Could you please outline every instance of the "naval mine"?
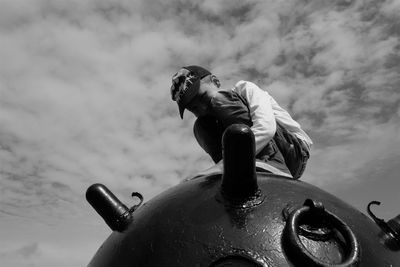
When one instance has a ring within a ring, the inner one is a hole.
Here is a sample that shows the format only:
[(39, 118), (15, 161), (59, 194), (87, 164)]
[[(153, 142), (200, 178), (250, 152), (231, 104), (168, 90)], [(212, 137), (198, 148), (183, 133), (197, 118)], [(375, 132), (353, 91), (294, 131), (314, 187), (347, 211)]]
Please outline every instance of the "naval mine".
[(308, 183), (275, 173), (255, 160), (254, 136), (250, 128), (242, 125), (232, 125), (225, 132), (223, 138), (223, 162), (220, 166), (186, 180), (142, 204), (143, 199), (140, 193), (131, 194), (140, 200), (139, 204), (129, 208), (120, 201), (108, 188), (101, 184), (95, 184), (89, 187), (86, 193), (87, 200), (113, 231), (106, 241), (100, 247), (90, 262), (88, 267), (185, 267), (258, 266), (262, 267), (289, 266), (310, 267), (317, 266), (330, 267), (369, 266), (373, 267), (400, 266), (400, 215), (388, 221), (377, 218), (371, 210), (373, 205), (380, 205), (376, 200), (371, 202), (366, 206), (369, 217), (336, 197)]

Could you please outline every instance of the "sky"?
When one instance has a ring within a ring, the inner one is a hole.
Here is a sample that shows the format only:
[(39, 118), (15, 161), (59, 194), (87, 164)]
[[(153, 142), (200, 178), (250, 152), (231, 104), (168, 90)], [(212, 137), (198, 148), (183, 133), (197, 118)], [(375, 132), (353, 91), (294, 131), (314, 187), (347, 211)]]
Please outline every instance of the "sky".
[(93, 183), (105, 183), (128, 207), (135, 203), (129, 196), (132, 191), (141, 192), (146, 201), (185, 178), (211, 166), (212, 162), (196, 143), (192, 133), (192, 127), (195, 117), (186, 111), (184, 121), (179, 118), (178, 109), (169, 92), (172, 76), (182, 65), (200, 65), (209, 69), (220, 78), (223, 88), (231, 88), (238, 80), (250, 80), (266, 90), (298, 121), (315, 142), (303, 180), (337, 196), (363, 212), (370, 200), (382, 201), (381, 207), (373, 207), (376, 215), (387, 220), (400, 214), (399, 178), (398, 169), (400, 161), (400, 0), (360, 0), (313, 1), (309, 0), (260, 1), (226, 0), (179, 1), (145, 0), (0, 0), (0, 261), (2, 267), (86, 266), (111, 231), (85, 200), (85, 190)]

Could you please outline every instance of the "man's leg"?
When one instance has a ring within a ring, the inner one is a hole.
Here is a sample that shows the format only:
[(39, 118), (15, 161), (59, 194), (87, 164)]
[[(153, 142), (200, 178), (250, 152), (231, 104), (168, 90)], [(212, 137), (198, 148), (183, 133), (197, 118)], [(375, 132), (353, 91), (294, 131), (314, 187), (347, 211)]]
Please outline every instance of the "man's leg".
[(285, 162), (285, 160), (274, 139), (272, 139), (267, 145), (267, 146), (262, 149), (256, 156), (256, 158), (261, 160), (276, 168), (281, 171), (290, 175), (291, 173)]
[(295, 135), (290, 133), (284, 128), (278, 124), (277, 125), (276, 135), (275, 133), (274, 139), (285, 160), (285, 162), (292, 175), (295, 179), (299, 179), (304, 171), (309, 157), (309, 153), (307, 148), (302, 140), (298, 139)]
[(209, 154), (215, 163), (219, 162), (222, 158), (222, 137), (223, 131), (221, 125), (219, 125), (215, 119), (211, 117), (199, 117), (196, 121), (193, 129), (195, 137), (200, 146)]
[(296, 179), (299, 179), (302, 175), (306, 167), (308, 160), (310, 156), (309, 151), (307, 147), (303, 142), (303, 141), (297, 138), (298, 143), (301, 148), (301, 156), (298, 157), (299, 160), (298, 165), (297, 172), (295, 175)]

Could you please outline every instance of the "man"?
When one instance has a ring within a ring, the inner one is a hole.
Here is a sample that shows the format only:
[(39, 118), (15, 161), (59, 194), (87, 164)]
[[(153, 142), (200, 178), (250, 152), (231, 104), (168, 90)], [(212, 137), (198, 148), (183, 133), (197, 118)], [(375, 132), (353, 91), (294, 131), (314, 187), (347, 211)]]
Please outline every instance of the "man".
[(177, 102), (181, 119), (185, 109), (191, 111), (197, 118), (194, 127), (194, 134), (199, 144), (212, 158), (216, 163), (222, 159), (221, 137), (224, 130), (231, 124), (240, 123), (248, 125), (252, 130), (255, 136), (256, 158), (266, 162), (284, 172), (289, 173), (296, 179), (300, 178), (306, 166), (312, 142), (308, 135), (303, 131), (298, 123), (294, 121), (287, 111), (280, 107), (276, 101), (266, 92), (253, 83), (246, 81), (240, 81), (230, 90), (220, 90), (220, 82), (217, 77), (207, 70), (199, 66), (188, 66), (182, 68), (173, 76), (171, 90), (172, 99)]

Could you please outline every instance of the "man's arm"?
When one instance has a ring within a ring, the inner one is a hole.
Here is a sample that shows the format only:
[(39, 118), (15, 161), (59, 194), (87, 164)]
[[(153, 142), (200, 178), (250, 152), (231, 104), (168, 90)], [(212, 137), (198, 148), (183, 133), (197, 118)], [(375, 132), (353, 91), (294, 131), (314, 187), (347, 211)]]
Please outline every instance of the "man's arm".
[(209, 115), (199, 117), (196, 121), (194, 127), (194, 132), (196, 139), (200, 145), (212, 158), (215, 163), (216, 163), (222, 159), (222, 136), (225, 129), (232, 124), (244, 124), (250, 127), (252, 126), (252, 121), (249, 114), (247, 106), (237, 92), (229, 91), (218, 91), (210, 100), (208, 111)]
[(218, 91), (218, 93), (211, 99), (210, 104), (210, 111), (215, 118), (220, 122), (224, 129), (233, 124), (244, 124), (250, 127), (252, 126), (252, 121), (249, 115), (248, 109), (246, 105), (241, 98), (237, 92), (227, 91)]
[(273, 113), (272, 107), (269, 94), (263, 90), (253, 83), (245, 81), (241, 81), (236, 84), (234, 90), (237, 91), (243, 97), (247, 100), (247, 103), (249, 107), (250, 114), (253, 124), (251, 128), (255, 136), (256, 155), (269, 143), (269, 141), (274, 137), (276, 130), (276, 124), (275, 117)]

